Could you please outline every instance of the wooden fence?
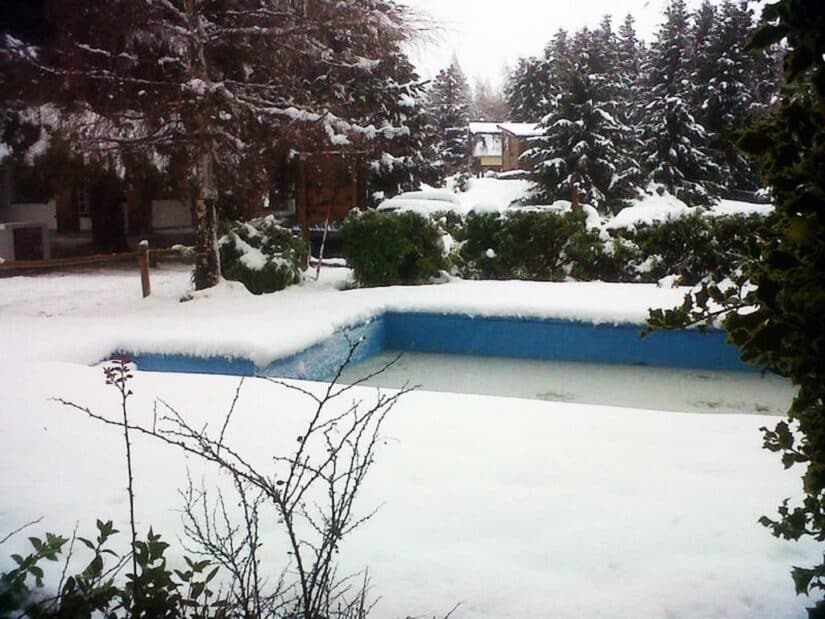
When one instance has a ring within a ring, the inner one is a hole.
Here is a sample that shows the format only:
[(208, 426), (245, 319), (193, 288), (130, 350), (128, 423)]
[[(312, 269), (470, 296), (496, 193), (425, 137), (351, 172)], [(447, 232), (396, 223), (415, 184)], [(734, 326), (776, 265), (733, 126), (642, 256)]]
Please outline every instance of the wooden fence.
[(149, 249), (148, 244), (141, 243), (137, 251), (112, 254), (100, 254), (89, 256), (28, 261), (6, 261), (0, 265), (0, 278), (28, 274), (41, 273), (53, 271), (112, 266), (131, 263), (139, 268), (145, 297), (149, 295), (149, 284), (148, 269), (150, 264), (154, 266), (159, 260), (178, 259), (184, 259), (179, 249)]

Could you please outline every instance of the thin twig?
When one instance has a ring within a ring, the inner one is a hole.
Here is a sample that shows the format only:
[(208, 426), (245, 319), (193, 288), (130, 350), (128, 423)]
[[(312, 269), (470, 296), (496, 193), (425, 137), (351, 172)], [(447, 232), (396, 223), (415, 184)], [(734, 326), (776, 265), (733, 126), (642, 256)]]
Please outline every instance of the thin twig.
[(26, 523), (20, 526), (16, 529), (12, 531), (2, 538), (0, 540), (0, 544), (4, 543), (14, 536), (26, 529), (37, 524), (41, 523), (45, 516), (41, 516), (36, 519)]

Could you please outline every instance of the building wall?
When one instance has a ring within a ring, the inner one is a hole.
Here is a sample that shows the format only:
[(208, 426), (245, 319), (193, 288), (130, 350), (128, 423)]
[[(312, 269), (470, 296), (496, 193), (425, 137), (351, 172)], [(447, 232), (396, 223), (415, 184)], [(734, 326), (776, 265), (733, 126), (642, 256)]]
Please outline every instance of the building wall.
[(523, 170), (530, 171), (533, 167), (519, 159), (524, 152), (530, 148), (526, 138), (521, 138), (511, 134), (505, 133), (503, 145), (502, 171), (508, 171)]
[(502, 168), (504, 172), (516, 169), (518, 154), (518, 143), (514, 136), (508, 134), (504, 134), (503, 145)]
[(494, 156), (487, 156), (478, 158), (479, 163), (482, 167), (487, 168), (493, 167), (497, 168), (501, 167), (502, 163), (502, 158)]
[(14, 260), (14, 243), (13, 230), (0, 229), (0, 260), (9, 261)]
[(0, 208), (0, 222), (8, 223), (11, 222), (36, 222), (45, 224), (49, 230), (57, 230), (56, 205), (54, 199), (47, 203), (24, 203), (14, 204)]
[(191, 212), (187, 205), (180, 201), (176, 200), (154, 200), (152, 203), (152, 227), (154, 231), (169, 229), (191, 228), (193, 225)]

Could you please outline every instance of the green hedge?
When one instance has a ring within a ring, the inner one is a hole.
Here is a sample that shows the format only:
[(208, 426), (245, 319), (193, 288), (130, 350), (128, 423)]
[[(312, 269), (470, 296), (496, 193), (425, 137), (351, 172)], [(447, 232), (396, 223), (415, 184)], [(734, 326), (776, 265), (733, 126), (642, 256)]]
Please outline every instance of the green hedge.
[[(674, 276), (677, 284), (694, 285), (710, 276), (726, 276), (735, 274), (747, 244), (758, 242), (755, 232), (761, 220), (759, 215), (711, 217), (699, 213), (660, 223), (606, 232), (587, 228), (585, 215), (582, 211), (525, 210), (506, 213), (472, 213), (462, 219), (454, 213), (438, 213), (428, 219), (412, 213), (358, 213), (349, 218), (342, 229), (345, 256), (361, 286), (422, 283), (428, 281), (443, 268), (465, 279), (515, 279), (541, 281), (560, 281), (564, 280), (655, 283), (667, 276)], [(455, 240), (448, 253), (439, 239), (448, 234)]]
[(441, 238), (443, 233), (432, 220), (411, 212), (352, 211), (344, 222), (340, 232), (343, 248), (343, 254), (348, 264), (353, 270), (356, 281), (363, 286), (407, 285), (425, 283), (437, 276), (448, 266)]
[(252, 294), (260, 294), (276, 292), (301, 281), (308, 253), (308, 247), (301, 237), (293, 235), (291, 231), (280, 226), (272, 216), (268, 216), (248, 222), (233, 222), (227, 225), (224, 233), (219, 242), (222, 274), (227, 279), (241, 282)]

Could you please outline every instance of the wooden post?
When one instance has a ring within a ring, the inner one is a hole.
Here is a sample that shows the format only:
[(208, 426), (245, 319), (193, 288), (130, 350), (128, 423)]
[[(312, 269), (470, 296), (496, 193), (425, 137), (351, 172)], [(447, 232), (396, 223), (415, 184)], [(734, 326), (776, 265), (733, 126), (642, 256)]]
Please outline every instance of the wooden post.
[(580, 210), (579, 193), (579, 187), (577, 183), (572, 186), (572, 201), (571, 199), (572, 207), (573, 212)]
[(151, 293), (149, 270), (149, 242), (146, 240), (141, 240), (138, 246), (139, 264), (141, 277), (142, 293), (144, 298), (148, 297)]

